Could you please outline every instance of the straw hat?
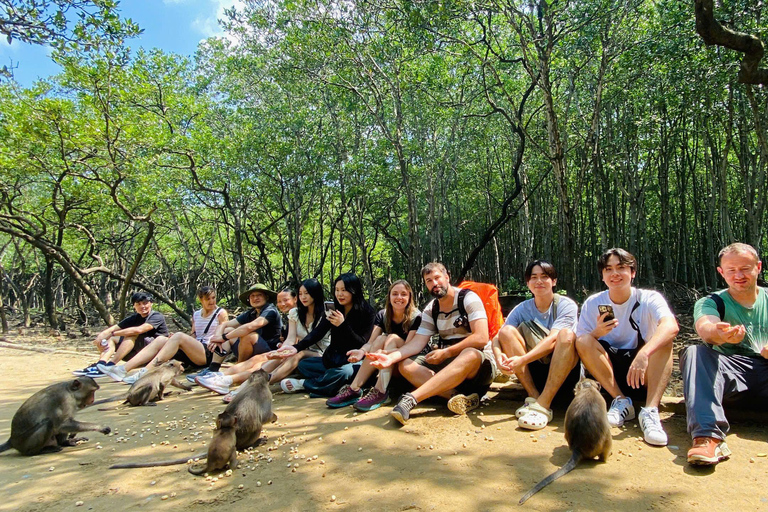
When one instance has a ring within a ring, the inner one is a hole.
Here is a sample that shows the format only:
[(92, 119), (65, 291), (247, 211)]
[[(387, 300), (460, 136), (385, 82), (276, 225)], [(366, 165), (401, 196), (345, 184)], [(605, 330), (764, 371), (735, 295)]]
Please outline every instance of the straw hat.
[(258, 291), (262, 292), (268, 297), (268, 301), (273, 303), (276, 302), (277, 293), (273, 291), (268, 288), (264, 284), (260, 283), (256, 283), (240, 294), (239, 298), (244, 305), (250, 307), (249, 298), (252, 292)]

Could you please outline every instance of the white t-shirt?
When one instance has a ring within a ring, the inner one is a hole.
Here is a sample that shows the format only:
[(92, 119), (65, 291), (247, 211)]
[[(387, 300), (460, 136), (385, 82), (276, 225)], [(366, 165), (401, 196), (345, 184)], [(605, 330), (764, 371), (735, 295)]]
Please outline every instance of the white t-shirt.
[(433, 324), (432, 307), (439, 307), (439, 302), (435, 298), (425, 307), (417, 334), (430, 336), (438, 333), (441, 339), (455, 343), (462, 340), (471, 334), (470, 323), (478, 319), (487, 319), (487, 315), (482, 301), (476, 293), (469, 291), (465, 295), (463, 303), (468, 317), (468, 324), (464, 325), (460, 323), (460, 315), (458, 305), (458, 298), (461, 288), (453, 287), (454, 293), (454, 301), (451, 311), (447, 313), (441, 311), (438, 315), (437, 326)]
[(632, 309), (638, 301), (638, 292), (640, 296), (639, 307), (632, 313), (632, 317), (638, 326), (643, 339), (646, 341), (653, 336), (658, 325), (662, 318), (674, 316), (663, 296), (659, 292), (652, 290), (638, 290), (632, 286), (630, 298), (622, 304), (615, 304), (610, 299), (608, 290), (590, 296), (583, 303), (576, 332), (577, 337), (590, 333), (595, 329), (599, 315), (598, 305), (612, 305), (615, 317), (620, 322), (614, 329), (600, 338), (616, 349), (632, 349), (637, 348), (637, 332), (632, 326), (629, 320)]

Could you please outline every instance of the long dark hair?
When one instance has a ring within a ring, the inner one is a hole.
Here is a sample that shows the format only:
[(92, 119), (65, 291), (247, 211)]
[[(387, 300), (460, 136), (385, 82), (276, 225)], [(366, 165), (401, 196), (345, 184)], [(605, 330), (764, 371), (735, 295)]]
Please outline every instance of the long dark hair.
[(334, 304), (338, 311), (343, 311), (342, 307), (338, 301), (335, 294), (335, 286), (339, 281), (343, 281), (346, 291), (352, 294), (352, 310), (362, 311), (370, 307), (364, 297), (361, 283), (358, 277), (353, 273), (345, 273), (340, 275), (334, 280), (332, 292)]
[(305, 288), (306, 292), (313, 298), (313, 322), (310, 328), (306, 328), (306, 319), (308, 310), (299, 299), (297, 303), (297, 311), (300, 322), (309, 332), (316, 327), (319, 322), (324, 316), (324, 306), (325, 298), (323, 288), (317, 279), (311, 278), (303, 281), (300, 286)]

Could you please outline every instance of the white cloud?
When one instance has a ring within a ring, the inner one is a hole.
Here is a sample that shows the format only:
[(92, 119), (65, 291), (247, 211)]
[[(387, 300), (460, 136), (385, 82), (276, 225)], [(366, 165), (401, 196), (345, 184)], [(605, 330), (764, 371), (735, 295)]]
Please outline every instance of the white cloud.
[[(225, 32), (217, 20), (225, 19), (225, 10), (234, 7), (239, 10), (245, 6), (244, 0), (210, 0), (210, 11), (206, 14), (202, 14), (196, 18), (192, 23), (192, 28), (201, 33), (206, 37), (220, 37), (225, 36)], [(178, 2), (185, 0), (165, 0), (163, 1)]]

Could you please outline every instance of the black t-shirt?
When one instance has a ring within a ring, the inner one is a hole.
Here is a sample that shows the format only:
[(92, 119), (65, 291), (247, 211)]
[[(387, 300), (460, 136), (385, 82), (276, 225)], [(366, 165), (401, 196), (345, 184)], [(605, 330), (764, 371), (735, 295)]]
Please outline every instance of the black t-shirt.
[(260, 317), (265, 318), (269, 323), (256, 331), (271, 348), (275, 349), (280, 342), (282, 324), (281, 315), (273, 303), (268, 303), (262, 310), (260, 315), (255, 309), (248, 310), (236, 317), (236, 321), (241, 325), (246, 324), (255, 320)]
[[(387, 332), (385, 318), (386, 309), (381, 309), (376, 315), (374, 319), (374, 326), (379, 326), (384, 334), (395, 334), (405, 340), (407, 337), (408, 333), (403, 330), (403, 322), (399, 323), (391, 322), (391, 332)], [(419, 329), (421, 321), (421, 316), (418, 311), (417, 314), (411, 321), (408, 332)]]
[(130, 315), (118, 323), (119, 328), (123, 329), (140, 326), (146, 323), (152, 324), (152, 329), (137, 336), (137, 342), (146, 338), (154, 338), (160, 336), (168, 336), (169, 334), (164, 315), (157, 311), (151, 311), (146, 318), (137, 313)]

